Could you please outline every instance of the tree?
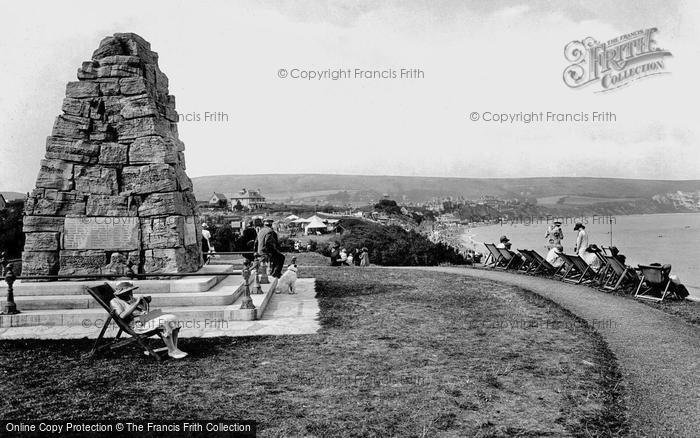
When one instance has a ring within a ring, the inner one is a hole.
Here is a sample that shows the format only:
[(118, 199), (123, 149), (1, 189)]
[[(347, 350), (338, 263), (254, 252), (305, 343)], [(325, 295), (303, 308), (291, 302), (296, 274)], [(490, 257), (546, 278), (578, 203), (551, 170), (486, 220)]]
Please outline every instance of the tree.
[(24, 245), (25, 237), (22, 230), (23, 224), (23, 215), (24, 203), (21, 201), (17, 202), (10, 202), (4, 210), (0, 211), (0, 252), (5, 251), (8, 258), (20, 258)]
[(234, 250), (238, 236), (238, 235), (228, 224), (223, 226), (213, 226), (211, 232), (212, 235), (211, 242), (217, 252), (230, 252)]
[(386, 226), (357, 219), (347, 219), (340, 222), (347, 230), (341, 235), (340, 245), (350, 250), (367, 247), (369, 252), (371, 262), (379, 265), (402, 266), (435, 265), (442, 263), (463, 264), (467, 261), (453, 248), (446, 245), (433, 243), (424, 236), (412, 230), (407, 231), (398, 226)]
[(397, 215), (401, 214), (401, 208), (397, 205), (396, 201), (388, 199), (382, 199), (373, 207), (378, 211), (383, 212), (387, 214), (393, 214)]

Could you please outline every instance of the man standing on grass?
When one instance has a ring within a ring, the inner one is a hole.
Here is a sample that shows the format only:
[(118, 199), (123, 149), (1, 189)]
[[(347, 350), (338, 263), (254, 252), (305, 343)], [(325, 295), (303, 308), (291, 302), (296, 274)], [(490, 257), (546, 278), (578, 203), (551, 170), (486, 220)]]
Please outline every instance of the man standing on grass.
[(271, 291), (276, 291), (278, 281), (282, 274), (282, 269), (286, 258), (280, 249), (277, 233), (272, 228), (273, 221), (272, 218), (266, 218), (263, 222), (263, 226), (258, 233), (256, 241), (256, 254), (267, 259), (269, 262), (271, 272), (269, 274), (273, 279), (270, 285)]

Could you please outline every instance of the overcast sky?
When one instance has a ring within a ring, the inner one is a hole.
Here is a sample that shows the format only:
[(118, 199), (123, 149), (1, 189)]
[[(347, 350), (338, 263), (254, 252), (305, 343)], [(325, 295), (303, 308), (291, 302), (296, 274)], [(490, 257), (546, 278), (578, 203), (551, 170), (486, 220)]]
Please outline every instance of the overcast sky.
[[(0, 87), (0, 190), (28, 191), (33, 187), (47, 137), (60, 110), (66, 82), (76, 79), (76, 69), (91, 56), (102, 38), (117, 32), (136, 32), (148, 40), (160, 56), (160, 67), (167, 76), (181, 114), (227, 113), (229, 122), (180, 122), (179, 133), (185, 144), (188, 175), (279, 173), (340, 173), (472, 177), (585, 176), (667, 179), (700, 179), (698, 137), (699, 2), (663, 1), (583, 1), (550, 1), (509, 2), (415, 1), (388, 2), (358, 1), (260, 2), (256, 1), (214, 2), (141, 1), (99, 2), (4, 2), (0, 22)], [(613, 92), (596, 94), (592, 88), (570, 89), (563, 84), (564, 47), (568, 42), (590, 36), (604, 41), (645, 27), (658, 27), (657, 45), (674, 53), (666, 62), (667, 74), (650, 77)], [(502, 124), (469, 121), (470, 112), (550, 112), (561, 113), (612, 111), (618, 120), (614, 123)], [(278, 77), (278, 69), (393, 69), (422, 68), (425, 79), (310, 81)]]

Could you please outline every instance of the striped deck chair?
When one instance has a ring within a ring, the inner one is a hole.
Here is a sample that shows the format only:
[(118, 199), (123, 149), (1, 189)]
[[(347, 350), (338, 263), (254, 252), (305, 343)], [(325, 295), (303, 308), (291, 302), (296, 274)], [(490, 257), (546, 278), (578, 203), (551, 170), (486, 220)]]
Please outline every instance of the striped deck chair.
[(670, 278), (671, 264), (665, 265), (637, 265), (641, 273), (640, 281), (635, 294), (635, 298), (641, 298), (659, 302), (663, 301), (667, 296), (674, 295), (676, 299), (680, 297), (670, 290), (671, 281)]
[[(484, 243), (485, 246), (489, 253), (487, 257), (484, 262), (484, 265), (489, 265), (493, 268), (505, 266), (505, 262), (502, 259), (502, 255), (499, 251), (495, 244)], [(491, 262), (488, 261), (491, 260)]]

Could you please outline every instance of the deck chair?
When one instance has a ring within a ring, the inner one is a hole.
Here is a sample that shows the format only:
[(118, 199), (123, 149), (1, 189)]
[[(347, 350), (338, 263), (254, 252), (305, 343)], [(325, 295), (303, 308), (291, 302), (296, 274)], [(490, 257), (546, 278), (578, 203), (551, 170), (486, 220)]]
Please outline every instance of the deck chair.
[(671, 264), (665, 265), (638, 265), (641, 275), (639, 284), (635, 293), (635, 298), (641, 298), (659, 302), (663, 301), (667, 296), (672, 295), (679, 298), (675, 293), (670, 290), (671, 282), (670, 278)]
[(533, 274), (536, 274), (541, 272), (546, 275), (555, 276), (564, 266), (564, 265), (556, 267), (551, 264), (542, 256), (534, 250), (525, 250), (537, 261), (538, 265)]
[(634, 284), (639, 278), (635, 270), (622, 264), (618, 259), (612, 256), (606, 255), (605, 256), (607, 263), (607, 270), (604, 278), (603, 279), (602, 288), (605, 290), (616, 291), (626, 283), (630, 283)]
[(576, 284), (580, 284), (583, 282), (590, 282), (594, 279), (596, 274), (594, 270), (577, 254), (574, 255), (561, 253), (560, 256), (564, 261), (564, 265), (563, 274), (560, 275), (560, 280)]
[(609, 268), (610, 270), (609, 262), (604, 252), (594, 252), (599, 261), (600, 261), (601, 265), (600, 269), (596, 273), (593, 282), (600, 287), (604, 284), (609, 274)]
[[(87, 357), (92, 357), (97, 353), (106, 349), (116, 349), (134, 343), (139, 344), (148, 355), (160, 362), (162, 360), (158, 353), (163, 353), (162, 349), (154, 350), (144, 341), (153, 336), (157, 336), (163, 341), (163, 327), (157, 327), (151, 330), (141, 333), (135, 332), (130, 326), (128, 322), (120, 317), (115, 310), (110, 307), (109, 303), (115, 297), (114, 290), (107, 282), (102, 285), (91, 287), (85, 287), (88, 292), (105, 310), (109, 315), (102, 328), (100, 333)], [(104, 335), (108, 327), (112, 321), (119, 327), (119, 331), (113, 340), (109, 342), (104, 339)], [(130, 338), (120, 339), (122, 333), (128, 334)]]
[(518, 269), (522, 263), (522, 259), (515, 253), (507, 249), (503, 248), (497, 248), (502, 257), (502, 259), (505, 265), (501, 267), (505, 270), (511, 269)]
[(524, 260), (520, 267), (520, 270), (528, 274), (532, 274), (536, 272), (539, 266), (537, 259), (527, 250), (523, 249), (518, 249), (518, 251)]
[[(485, 247), (488, 249), (489, 254), (484, 262), (484, 265), (491, 265), (492, 268), (498, 267), (502, 267), (506, 264), (502, 259), (502, 255), (499, 251), (495, 244), (491, 243), (492, 244), (484, 243)], [(492, 261), (489, 263), (489, 259)]]

